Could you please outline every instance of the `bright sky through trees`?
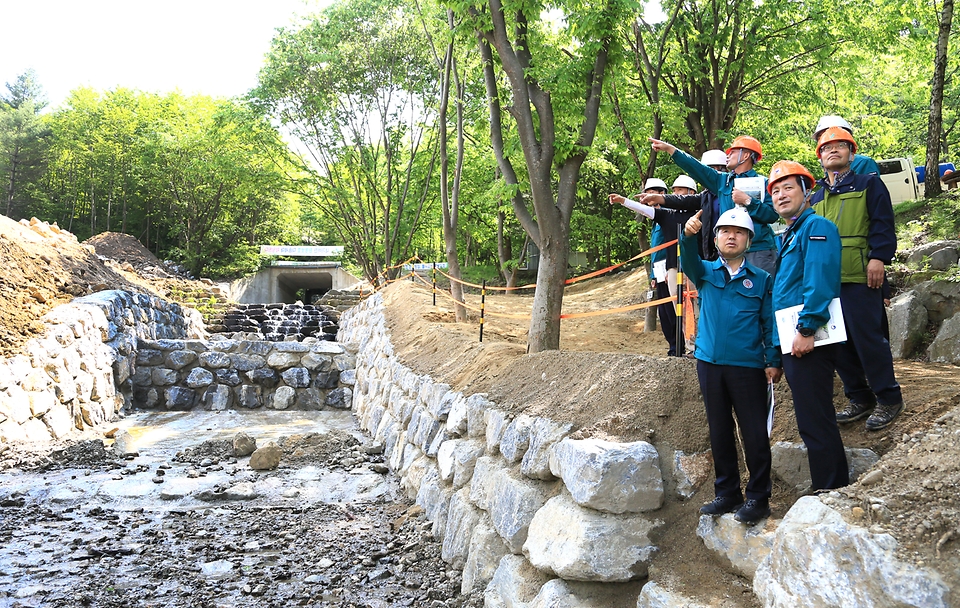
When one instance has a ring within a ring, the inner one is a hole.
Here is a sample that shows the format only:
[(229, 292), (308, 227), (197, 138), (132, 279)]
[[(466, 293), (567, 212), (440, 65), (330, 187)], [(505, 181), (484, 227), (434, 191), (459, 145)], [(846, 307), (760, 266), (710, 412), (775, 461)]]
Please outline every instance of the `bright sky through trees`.
[(1, 13), (5, 25), (0, 40), (0, 84), (13, 81), (27, 69), (33, 68), (52, 108), (63, 102), (71, 89), (85, 85), (100, 89), (112, 89), (119, 86), (164, 94), (178, 88), (185, 94), (240, 95), (257, 84), (257, 74), (276, 28), (289, 25), (293, 16), (313, 12), (330, 0), (32, 0), (5, 3)]

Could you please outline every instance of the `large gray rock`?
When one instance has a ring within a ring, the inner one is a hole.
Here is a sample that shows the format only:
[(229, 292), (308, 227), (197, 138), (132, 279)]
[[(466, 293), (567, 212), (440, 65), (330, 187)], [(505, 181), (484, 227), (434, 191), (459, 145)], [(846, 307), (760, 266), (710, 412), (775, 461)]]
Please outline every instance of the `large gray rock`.
[(554, 473), (563, 480), (574, 501), (583, 506), (611, 513), (640, 512), (658, 509), (662, 506), (664, 494), (663, 483), (657, 450), (648, 442), (619, 443), (590, 438), (582, 440), (565, 439), (557, 445), (552, 461)]
[(740, 608), (740, 605), (731, 600), (725, 600), (718, 604), (712, 603), (708, 605), (694, 600), (670, 589), (654, 581), (649, 581), (643, 587), (636, 603), (636, 608)]
[(487, 518), (482, 518), (475, 527), (469, 543), (469, 548), (463, 570), (463, 576), (461, 584), (461, 593), (468, 593), (476, 589), (484, 589), (492, 578), (502, 558), (511, 553), (508, 548)]
[(914, 290), (927, 310), (930, 321), (937, 323), (954, 316), (960, 309), (960, 283), (945, 281), (926, 281), (915, 286)]
[(932, 270), (944, 271), (956, 266), (960, 257), (956, 248), (944, 248), (935, 252), (930, 256), (929, 265)]
[(485, 414), (486, 428), (485, 440), (487, 452), (491, 454), (498, 454), (500, 450), (500, 440), (510, 421), (506, 413), (501, 410), (492, 408), (487, 410)]
[(556, 485), (532, 480), (517, 476), (509, 469), (501, 469), (494, 474), (492, 495), (488, 495), (489, 513), (495, 528), (513, 553), (520, 553), (528, 536), (528, 529), (536, 514), (554, 491)]
[(451, 488), (444, 486), (441, 482), (436, 467), (426, 471), (421, 481), (415, 501), (420, 506), (424, 509), (425, 515), (432, 523), (432, 534), (442, 540), (444, 536), (449, 505), (454, 492)]
[(547, 418), (537, 417), (534, 422), (530, 432), (529, 446), (521, 461), (521, 472), (528, 477), (541, 480), (551, 480), (555, 478), (550, 469), (550, 457), (556, 444), (571, 433), (573, 429), (573, 424), (555, 422)]
[(960, 364), (960, 314), (955, 314), (954, 316), (944, 321), (939, 330), (936, 337), (927, 350), (928, 357), (931, 361)]
[(186, 383), (191, 389), (204, 388), (214, 383), (215, 379), (213, 373), (201, 367), (196, 367), (190, 371), (186, 379)]
[(466, 399), (467, 417), (467, 429), (468, 435), (472, 438), (480, 438), (485, 437), (486, 432), (485, 423), (485, 411), (495, 405), (486, 398), (486, 394), (479, 393), (470, 396)]
[(494, 496), (499, 470), (505, 466), (502, 459), (494, 456), (481, 456), (476, 462), (471, 480), (470, 499), (477, 507), (485, 511), (489, 511), (491, 497)]
[(535, 567), (568, 580), (603, 582), (621, 582), (645, 577), (651, 557), (657, 549), (647, 536), (660, 522), (651, 521), (638, 514), (618, 515), (603, 513), (580, 506), (567, 494), (562, 494), (549, 500), (535, 515), (531, 522), (523, 552)]
[(912, 264), (918, 264), (922, 262), (924, 257), (928, 258), (938, 251), (945, 249), (956, 249), (960, 248), (960, 241), (956, 240), (943, 240), (939, 241), (935, 241), (924, 244), (905, 252), (907, 263)]
[(296, 390), (289, 386), (280, 386), (275, 391), (272, 398), (272, 408), (278, 410), (285, 410), (292, 406), (296, 398)]
[(437, 463), (441, 479), (446, 482), (452, 483), (454, 488), (458, 489), (470, 482), (478, 458), (484, 454), (484, 443), (478, 440), (470, 440), (454, 439), (444, 442), (440, 447), (437, 454)]
[(697, 534), (703, 541), (706, 547), (717, 554), (733, 573), (752, 579), (760, 563), (769, 555), (773, 542), (773, 532), (777, 523), (767, 518), (761, 525), (746, 526), (737, 521), (731, 513), (716, 518), (705, 515), (700, 516)]
[(636, 594), (635, 590), (631, 590), (622, 584), (597, 583), (569, 581), (556, 577), (543, 585), (537, 595), (529, 604), (528, 608), (634, 608), (635, 604), (633, 598)]
[[(801, 495), (810, 493), (812, 485), (807, 447), (802, 443), (776, 442), (771, 448), (771, 466), (773, 474), (779, 479), (792, 487), (796, 494)], [(879, 459), (878, 455), (871, 450), (864, 448), (844, 448), (848, 465), (849, 478), (852, 483), (873, 466)]]
[(921, 300), (914, 291), (908, 291), (894, 298), (887, 310), (888, 323), (890, 336), (889, 342), (893, 357), (898, 359), (911, 356), (923, 337), (928, 321), (928, 313)]
[(897, 541), (889, 534), (874, 534), (862, 527), (846, 524), (838, 512), (825, 505), (817, 497), (803, 497), (788, 511), (775, 533), (773, 546), (769, 556), (760, 564), (753, 581), (754, 592), (766, 608), (827, 607), (897, 608), (906, 606), (930, 608), (948, 608), (949, 590), (936, 573), (898, 560), (896, 556)]
[(473, 531), (481, 519), (481, 512), (469, 502), (469, 488), (463, 488), (451, 496), (449, 505), (446, 524), (441, 549), (441, 557), (454, 568), (462, 569), (465, 563)]
[(490, 582), (484, 592), (484, 608), (527, 608), (528, 604), (534, 599), (541, 589), (551, 578), (533, 566), (523, 556), (511, 555), (506, 555), (501, 560)]
[(536, 418), (527, 415), (521, 414), (509, 423), (502, 436), (500, 442), (500, 452), (508, 462), (513, 463), (520, 462), (529, 446), (531, 429)]

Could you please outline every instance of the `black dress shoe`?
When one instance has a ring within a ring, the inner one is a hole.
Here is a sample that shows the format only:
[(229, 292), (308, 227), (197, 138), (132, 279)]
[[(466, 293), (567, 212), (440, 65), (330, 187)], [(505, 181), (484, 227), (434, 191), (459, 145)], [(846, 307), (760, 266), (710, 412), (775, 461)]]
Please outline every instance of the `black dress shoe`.
[(740, 522), (747, 525), (753, 525), (768, 517), (771, 513), (767, 499), (750, 499), (735, 513), (735, 519)]
[(699, 511), (703, 515), (717, 516), (736, 511), (743, 503), (742, 498), (732, 496), (728, 497), (718, 496), (713, 501), (702, 506)]

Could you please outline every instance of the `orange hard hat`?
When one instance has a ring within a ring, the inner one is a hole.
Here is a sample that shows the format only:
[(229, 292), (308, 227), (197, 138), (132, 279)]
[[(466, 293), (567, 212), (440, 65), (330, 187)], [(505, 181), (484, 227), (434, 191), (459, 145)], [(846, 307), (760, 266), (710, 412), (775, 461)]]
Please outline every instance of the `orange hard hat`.
[(772, 193), (772, 188), (775, 183), (793, 175), (799, 176), (806, 180), (805, 188), (811, 188), (816, 180), (808, 169), (801, 164), (790, 160), (781, 160), (774, 164), (769, 177), (767, 187), (768, 193)]
[(852, 147), (853, 152), (856, 153), (857, 149), (857, 145), (853, 135), (841, 127), (835, 126), (825, 130), (821, 135), (817, 145), (817, 154), (818, 158), (821, 156), (820, 151), (822, 147), (828, 143), (838, 141), (847, 141)]
[(727, 155), (734, 149), (740, 148), (749, 150), (756, 153), (758, 162), (762, 157), (762, 150), (760, 142), (756, 139), (750, 136), (739, 136), (733, 140), (730, 146), (726, 150)]

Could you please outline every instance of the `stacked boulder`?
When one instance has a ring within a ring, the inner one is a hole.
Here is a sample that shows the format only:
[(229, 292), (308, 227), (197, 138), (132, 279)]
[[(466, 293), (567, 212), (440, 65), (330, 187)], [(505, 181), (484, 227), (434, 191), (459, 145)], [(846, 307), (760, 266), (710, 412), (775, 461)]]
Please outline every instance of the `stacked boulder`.
[(136, 355), (136, 370), (131, 379), (132, 403), (137, 407), (187, 410), (197, 407), (218, 411), (233, 408), (249, 408), (319, 410), (328, 407), (349, 410), (352, 393), (349, 387), (340, 387), (341, 373), (353, 368), (353, 358), (347, 355), (339, 344), (307, 337), (303, 342), (284, 342), (217, 340), (140, 340)]
[(71, 303), (57, 307), (42, 318), (46, 328), (42, 337), (30, 340), (24, 347), (24, 353), (0, 362), (0, 441), (60, 439), (74, 430), (97, 425), (112, 418), (128, 402), (130, 379), (136, 367), (138, 341), (203, 336), (202, 319), (198, 313), (152, 295), (110, 290), (74, 299)]
[(273, 342), (290, 341), (301, 341), (312, 337), (320, 340), (335, 341), (337, 332), (340, 313), (334, 307), (327, 305), (316, 305), (272, 303), (270, 304), (238, 304), (223, 316), (222, 324), (208, 328), (211, 332), (226, 334), (232, 338), (252, 340), (265, 340)]
[[(943, 280), (938, 281), (928, 280), (919, 283), (895, 297), (887, 308), (891, 350), (894, 358), (907, 358), (923, 354), (931, 361), (947, 363), (960, 364), (960, 283)], [(955, 271), (960, 257), (960, 241), (937, 241), (897, 254), (899, 258), (908, 264), (922, 269), (917, 276), (931, 276), (931, 271)], [(925, 352), (920, 352), (925, 345)]]

